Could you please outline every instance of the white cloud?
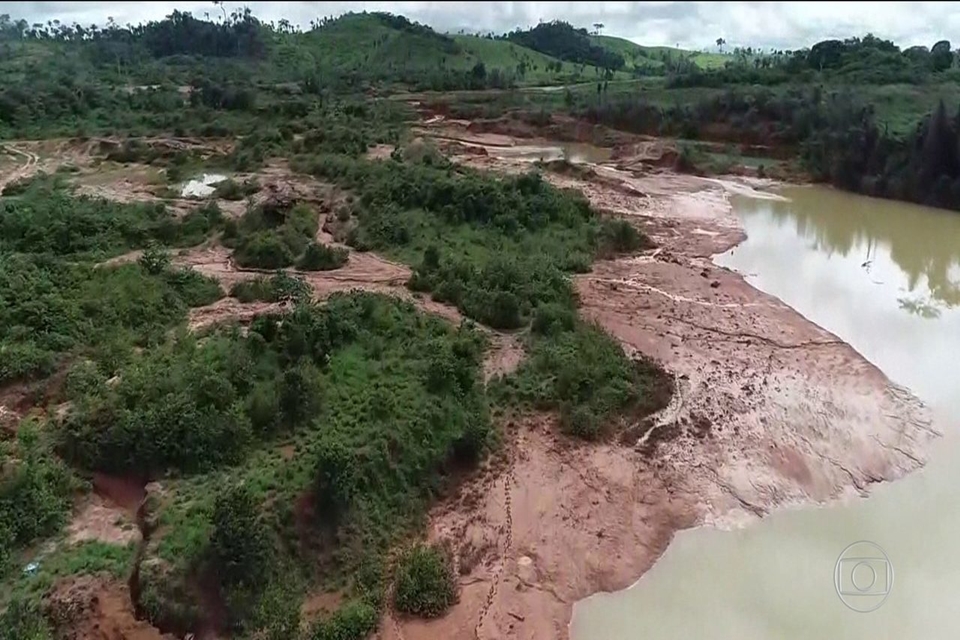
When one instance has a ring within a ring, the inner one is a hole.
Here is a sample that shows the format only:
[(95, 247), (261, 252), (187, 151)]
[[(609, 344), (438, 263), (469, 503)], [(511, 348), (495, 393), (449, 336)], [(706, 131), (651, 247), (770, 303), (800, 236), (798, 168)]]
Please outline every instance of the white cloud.
[[(723, 37), (732, 45), (790, 48), (806, 46), (826, 38), (842, 38), (871, 32), (905, 47), (917, 44), (929, 45), (960, 29), (960, 3), (948, 2), (780, 2), (481, 2), (251, 2), (247, 3), (258, 17), (270, 21), (285, 18), (306, 28), (311, 19), (353, 11), (386, 11), (402, 14), (440, 30), (503, 31), (536, 24), (539, 20), (564, 19), (579, 27), (599, 22), (606, 24), (603, 32), (651, 45), (675, 45), (693, 48), (710, 47), (717, 37)], [(220, 10), (209, 2), (0, 2), (0, 12), (33, 22), (57, 18), (64, 22), (105, 23), (109, 15), (122, 24), (162, 18), (174, 9), (189, 11), (201, 18), (205, 12), (216, 16)], [(225, 2), (228, 11), (244, 5), (238, 2)]]

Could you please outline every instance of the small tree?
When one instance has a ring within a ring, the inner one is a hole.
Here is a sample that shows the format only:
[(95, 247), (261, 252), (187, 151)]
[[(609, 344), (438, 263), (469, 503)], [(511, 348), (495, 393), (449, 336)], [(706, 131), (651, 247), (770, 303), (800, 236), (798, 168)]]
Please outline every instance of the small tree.
[(138, 264), (149, 274), (154, 275), (158, 275), (166, 271), (170, 265), (171, 261), (168, 253), (155, 243), (151, 243), (145, 250), (138, 260)]
[(427, 618), (438, 617), (457, 600), (455, 579), (446, 553), (435, 546), (417, 545), (401, 558), (397, 567), (395, 578), (394, 605), (398, 611)]
[(723, 47), (726, 43), (725, 39), (722, 37), (720, 37), (716, 39), (716, 44), (722, 54), (723, 48)]

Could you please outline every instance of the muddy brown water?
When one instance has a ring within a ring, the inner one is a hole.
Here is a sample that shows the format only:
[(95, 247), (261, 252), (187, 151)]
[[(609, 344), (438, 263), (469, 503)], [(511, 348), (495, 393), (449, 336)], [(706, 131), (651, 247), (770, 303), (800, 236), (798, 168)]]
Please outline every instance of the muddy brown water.
[[(750, 284), (779, 298), (853, 346), (897, 383), (907, 386), (930, 405), (944, 434), (925, 469), (897, 482), (876, 487), (869, 497), (837, 505), (781, 511), (741, 529), (726, 531), (706, 527), (678, 533), (663, 557), (631, 588), (612, 594), (598, 594), (576, 604), (570, 629), (573, 640), (680, 639), (754, 640), (822, 638), (864, 640), (880, 638), (953, 639), (960, 637), (960, 618), (951, 614), (960, 593), (960, 440), (956, 436), (960, 405), (960, 214), (852, 195), (812, 186), (783, 189), (789, 202), (733, 198), (749, 239), (714, 261), (744, 274)], [(834, 571), (844, 547), (860, 540), (870, 540), (884, 549), (895, 576), (888, 597), (877, 610), (865, 614), (847, 608), (835, 592)]]

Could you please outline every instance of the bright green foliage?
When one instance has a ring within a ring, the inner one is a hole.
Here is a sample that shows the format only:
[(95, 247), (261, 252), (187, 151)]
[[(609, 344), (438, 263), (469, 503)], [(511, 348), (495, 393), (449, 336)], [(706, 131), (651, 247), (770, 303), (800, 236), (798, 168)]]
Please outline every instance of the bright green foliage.
[[(377, 559), (402, 532), (419, 523), (434, 494), (444, 488), (449, 472), (476, 463), (490, 439), (491, 427), (478, 371), (484, 343), (480, 334), (465, 327), (457, 330), (441, 319), (420, 314), (410, 304), (373, 294), (334, 295), (323, 307), (299, 306), (284, 316), (262, 317), (252, 323), (248, 336), (222, 329), (195, 345), (183, 337), (171, 351), (190, 357), (183, 363), (172, 356), (155, 368), (146, 355), (100, 400), (103, 389), (76, 399), (77, 414), (87, 420), (87, 406), (130, 406), (150, 416), (185, 412), (154, 409), (151, 397), (115, 402), (109, 394), (125, 395), (128, 375), (152, 379), (161, 369), (172, 382), (161, 383), (156, 395), (186, 405), (201, 398), (222, 398), (226, 409), (209, 408), (209, 417), (154, 431), (145, 417), (128, 423), (142, 443), (129, 441), (128, 450), (164, 452), (170, 442), (197, 439), (236, 404), (249, 421), (252, 438), (235, 464), (213, 468), (233, 443), (220, 435), (220, 451), (182, 447), (161, 466), (147, 457), (147, 468), (164, 469), (188, 462), (205, 472), (165, 485), (170, 495), (157, 517), (162, 534), (155, 551), (157, 560), (143, 563), (169, 566), (169, 572), (153, 572), (144, 588), (156, 595), (151, 619), (165, 619), (189, 608), (190, 598), (175, 588), (193, 568), (213, 561), (207, 540), (216, 540), (216, 513), (246, 512), (241, 529), (253, 530), (249, 512), (214, 504), (224, 487), (242, 485), (257, 506), (258, 518), (279, 541), (277, 567), (292, 561), (312, 581), (314, 566), (328, 577), (357, 568), (355, 593), (377, 606), (384, 587)], [(95, 429), (71, 432), (73, 451), (105, 451), (97, 440), (118, 430), (104, 423)], [(283, 457), (270, 442), (277, 437), (292, 438), (296, 449), (292, 457)], [(236, 611), (257, 609), (251, 602), (264, 594), (245, 595), (240, 589), (233, 606)], [(183, 378), (188, 365), (209, 374), (200, 380)], [(284, 575), (284, 583), (295, 578), (297, 571), (270, 569)], [(112, 457), (97, 461), (106, 464), (120, 455), (112, 449)], [(261, 624), (248, 617), (245, 629)], [(221, 386), (211, 387), (206, 380), (219, 380)], [(162, 603), (169, 602), (173, 613), (164, 611)], [(131, 380), (131, 386), (142, 390), (142, 383)], [(161, 360), (168, 348), (152, 357)]]
[(337, 247), (332, 247), (316, 242), (311, 242), (307, 247), (297, 264), (298, 269), (310, 271), (333, 270), (341, 267), (347, 262), (349, 253), (346, 249)]
[(437, 617), (443, 614), (457, 599), (455, 579), (449, 558), (440, 548), (417, 545), (402, 556), (395, 571), (394, 596), (394, 605), (398, 611), (427, 618)]
[(305, 168), (354, 190), (360, 195), (358, 225), (347, 240), (359, 249), (375, 249), (390, 252), (418, 267), (409, 285), (415, 290), (430, 291), (435, 299), (457, 305), (466, 315), (497, 328), (516, 328), (524, 325), (537, 305), (551, 303), (572, 306), (575, 297), (565, 272), (587, 270), (593, 255), (603, 250), (598, 217), (581, 195), (555, 189), (535, 173), (500, 179), (478, 172), (436, 164), (430, 155), (422, 163), (366, 162), (326, 156), (299, 161)]
[(316, 623), (311, 629), (307, 636), (307, 640), (364, 640), (377, 628), (379, 616), (376, 609), (364, 601), (352, 601), (343, 605), (331, 616)]
[(0, 361), (0, 381), (51, 373), (61, 355), (83, 347), (101, 355), (123, 351), (122, 346), (150, 344), (162, 338), (170, 325), (184, 319), (188, 304), (205, 304), (221, 296), (216, 284), (195, 274), (171, 272), (150, 276), (138, 265), (97, 268), (84, 264), (68, 263), (46, 258), (0, 253), (0, 299), (6, 303), (0, 306), (0, 348), (4, 356)]
[(227, 337), (200, 342), (186, 335), (181, 341), (131, 357), (131, 362), (119, 371), (119, 380), (115, 384), (103, 383), (71, 400), (76, 404), (59, 429), (59, 448), (67, 459), (88, 468), (117, 472), (134, 471), (142, 473), (161, 472), (172, 466), (191, 472), (240, 459), (253, 436), (252, 426), (244, 408), (244, 400), (254, 381), (252, 357)]
[(275, 302), (291, 300), (296, 301), (308, 300), (311, 293), (309, 285), (302, 279), (279, 270), (274, 276), (267, 277), (259, 276), (255, 278), (238, 282), (231, 287), (230, 295), (245, 303), (256, 301)]
[(40, 605), (34, 601), (14, 600), (0, 615), (0, 640), (52, 640), (53, 634), (45, 617), (40, 609)]
[(0, 576), (4, 573), (13, 552), (32, 543), (37, 539), (55, 533), (64, 523), (70, 507), (72, 492), (78, 487), (74, 477), (61, 461), (53, 456), (36, 425), (26, 421), (20, 425), (16, 442), (0, 442)]
[(571, 327), (571, 318), (559, 309), (549, 308), (539, 312), (534, 322), (534, 330), (546, 336), (533, 341), (528, 357), (521, 365), (516, 375), (502, 381), (495, 393), (507, 400), (529, 404), (539, 409), (560, 410), (562, 427), (570, 434), (589, 439), (596, 439), (621, 414), (645, 415), (665, 406), (671, 395), (670, 384), (663, 371), (655, 364), (646, 360), (630, 361), (612, 338), (597, 328), (578, 321)]
[(117, 203), (98, 198), (71, 195), (55, 178), (34, 179), (17, 197), (0, 199), (0, 252), (45, 253), (61, 256), (110, 256), (129, 249), (144, 247), (153, 239), (167, 245), (184, 246), (197, 243), (219, 223), (219, 209), (202, 209), (179, 221), (162, 203)]
[(307, 206), (302, 204), (291, 207), (276, 205), (263, 205), (250, 209), (241, 219), (236, 231), (236, 238), (229, 239), (235, 246), (234, 256), (239, 266), (269, 269), (275, 269), (291, 266), (298, 255), (302, 254), (316, 234), (318, 225), (316, 213)]
[[(160, 339), (171, 325), (183, 319), (188, 307), (209, 304), (223, 295), (216, 282), (192, 272), (169, 270), (169, 260), (159, 245), (197, 242), (219, 224), (220, 214), (216, 208), (200, 208), (179, 221), (161, 205), (123, 204), (72, 195), (54, 178), (40, 178), (32, 181), (17, 197), (0, 199), (0, 351), (0, 382), (49, 374), (65, 354), (84, 350), (97, 353), (111, 367), (118, 356), (134, 345), (142, 346)], [(95, 267), (83, 258), (106, 257), (135, 247), (149, 247), (137, 265)]]

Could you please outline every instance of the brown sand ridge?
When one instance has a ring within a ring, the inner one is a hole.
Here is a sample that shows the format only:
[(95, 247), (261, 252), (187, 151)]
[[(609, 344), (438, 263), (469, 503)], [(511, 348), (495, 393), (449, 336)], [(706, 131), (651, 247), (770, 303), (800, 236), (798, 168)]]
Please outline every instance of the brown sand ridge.
[[(597, 207), (630, 218), (656, 241), (659, 248), (644, 255), (597, 263), (591, 273), (576, 277), (583, 313), (619, 339), (627, 351), (659, 359), (676, 379), (675, 396), (646, 438), (636, 442), (583, 445), (559, 437), (549, 416), (526, 417), (507, 426), (509, 463), (464, 487), (458, 499), (434, 509), (428, 536), (453, 545), (460, 578), (460, 601), (441, 619), (383, 621), (380, 638), (430, 639), (441, 638), (566, 638), (573, 604), (595, 592), (624, 589), (654, 564), (678, 529), (702, 524), (732, 527), (786, 505), (828, 501), (865, 492), (872, 483), (896, 478), (923, 465), (928, 442), (937, 436), (925, 407), (850, 347), (775, 298), (751, 288), (739, 275), (713, 265), (709, 256), (737, 245), (745, 236), (726, 199), (729, 191), (752, 192), (750, 185), (673, 174), (631, 171), (603, 164), (589, 182), (568, 175), (548, 177), (559, 185), (580, 188)], [(521, 171), (530, 164), (498, 155), (492, 144), (484, 155), (468, 150), (454, 157), (465, 164), (505, 171)], [(648, 165), (620, 157), (618, 167)], [(445, 140), (456, 137), (443, 122)]]

